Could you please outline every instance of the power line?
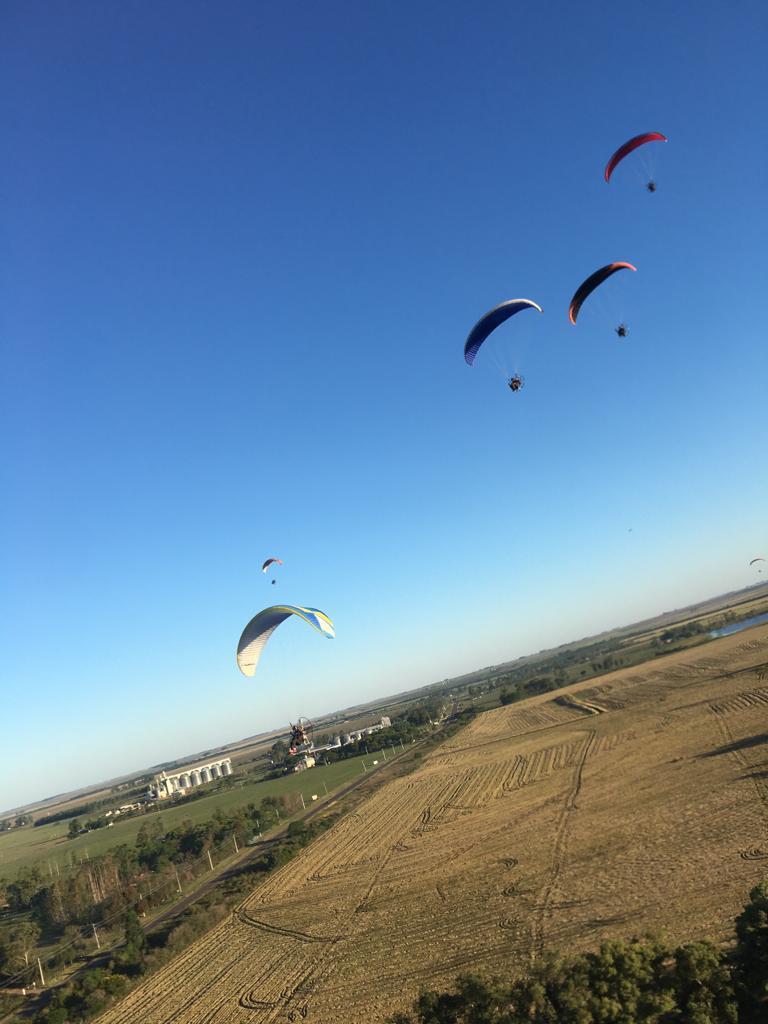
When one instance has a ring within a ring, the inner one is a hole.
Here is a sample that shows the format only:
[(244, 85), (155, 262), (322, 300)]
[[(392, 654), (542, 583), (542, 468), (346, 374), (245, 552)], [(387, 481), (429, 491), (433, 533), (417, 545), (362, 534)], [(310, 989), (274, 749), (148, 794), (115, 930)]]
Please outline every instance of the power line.
[[(125, 914), (127, 910), (134, 906), (136, 900), (124, 900), (115, 911), (97, 922), (81, 927), (80, 933), (70, 940), (55, 947), (42, 958), (38, 958), (39, 969), (42, 977), (42, 963), (49, 965), (62, 953), (79, 942), (94, 938), (100, 952), (102, 948), (97, 932), (97, 927), (106, 930), (109, 924)], [(236, 836), (233, 834), (207, 850), (198, 857), (184, 863), (184, 867), (193, 870), (207, 859), (210, 871), (214, 868), (211, 856), (211, 849), (218, 852), (232, 837), (235, 848), (235, 855), (239, 853)], [(143, 893), (139, 890), (138, 895), (140, 902), (176, 882), (178, 893), (183, 896), (177, 865), (174, 864), (174, 877), (164, 878)], [(4, 977), (3, 982), (4, 986), (10, 986), (28, 976), (28, 967), (14, 975)], [(69, 868), (76, 871), (77, 865), (72, 862), (71, 851), (68, 855), (70, 861)], [(121, 944), (120, 941), (103, 948), (105, 952)], [(277, 806), (275, 812), (278, 824), (283, 824)], [(56, 868), (57, 876), (60, 875), (58, 862), (54, 861), (52, 865)], [(81, 970), (87, 970), (88, 966), (84, 964)], [(258, 831), (258, 837), (262, 839), (262, 832)], [(302, 794), (302, 805), (306, 808)], [(324, 787), (327, 795), (327, 786), (324, 782)]]
[[(134, 901), (125, 900), (115, 911), (97, 922), (93, 922), (88, 926), (83, 926), (79, 934), (70, 940), (55, 947), (41, 960), (48, 965), (62, 953), (79, 942), (95, 936), (98, 948), (102, 948), (97, 936), (95, 935), (97, 927), (105, 930), (109, 924), (126, 913), (133, 905)], [(143, 895), (148, 897), (176, 882), (178, 887), (178, 891), (183, 895), (176, 865), (174, 865), (174, 877), (163, 879), (147, 890)], [(26, 967), (15, 975), (4, 977), (3, 982), (4, 986), (10, 986), (23, 979), (27, 974)], [(186, 867), (193, 868), (210, 858), (210, 851), (207, 851), (188, 863)], [(223, 847), (229, 836), (218, 845)], [(112, 948), (120, 943), (114, 943), (108, 948)]]

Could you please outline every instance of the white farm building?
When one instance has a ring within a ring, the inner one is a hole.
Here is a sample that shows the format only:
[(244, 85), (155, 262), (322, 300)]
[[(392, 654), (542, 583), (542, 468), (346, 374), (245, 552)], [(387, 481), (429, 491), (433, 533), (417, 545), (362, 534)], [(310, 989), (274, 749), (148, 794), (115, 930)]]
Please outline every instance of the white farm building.
[(183, 768), (174, 773), (162, 772), (154, 776), (149, 792), (150, 799), (165, 799), (178, 794), (183, 794), (195, 787), (225, 777), (232, 775), (232, 769), (231, 758), (220, 758), (212, 761)]

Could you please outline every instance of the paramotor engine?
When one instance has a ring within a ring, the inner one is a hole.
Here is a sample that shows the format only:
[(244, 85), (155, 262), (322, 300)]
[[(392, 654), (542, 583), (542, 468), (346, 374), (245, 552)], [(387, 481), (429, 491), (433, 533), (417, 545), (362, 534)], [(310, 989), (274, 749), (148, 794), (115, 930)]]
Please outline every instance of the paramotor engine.
[(291, 722), (291, 735), (289, 753), (294, 756), (304, 748), (312, 747), (312, 734), (313, 726), (309, 719), (304, 717), (300, 717), (295, 724)]

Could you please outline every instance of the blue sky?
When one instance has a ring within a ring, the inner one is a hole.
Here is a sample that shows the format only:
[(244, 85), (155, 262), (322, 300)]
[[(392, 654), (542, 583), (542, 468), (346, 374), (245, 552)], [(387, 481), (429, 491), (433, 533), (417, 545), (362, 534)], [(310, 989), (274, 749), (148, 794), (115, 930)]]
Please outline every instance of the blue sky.
[[(752, 582), (745, 562), (766, 547), (764, 257), (767, 148), (760, 103), (767, 90), (765, 4), (451, 3), (185, 3), (4, 3), (0, 52), (0, 108), (5, 146), (0, 172), (2, 387), (2, 696), (4, 761), (19, 769), (0, 778), (0, 807), (11, 806), (343, 706), (510, 658)], [(242, 626), (260, 608), (277, 599), (320, 607), (333, 617), (339, 637), (327, 642), (295, 620), (275, 634), (253, 681), (237, 674), (233, 651)], [(461, 359), (465, 335), (480, 315), (499, 301), (520, 295), (541, 303), (545, 315), (522, 313), (491, 340), (527, 378), (523, 393), (512, 396), (489, 355), (470, 370)], [(618, 275), (572, 327), (565, 309), (578, 282), (613, 259), (633, 262), (639, 273)], [(627, 160), (607, 187), (601, 169), (620, 142), (644, 130), (661, 130), (671, 139)], [(277, 587), (257, 571), (269, 554), (285, 559)], [(660, 190), (649, 196), (642, 186), (645, 158), (652, 157)], [(616, 317), (630, 323), (626, 342), (611, 333)]]

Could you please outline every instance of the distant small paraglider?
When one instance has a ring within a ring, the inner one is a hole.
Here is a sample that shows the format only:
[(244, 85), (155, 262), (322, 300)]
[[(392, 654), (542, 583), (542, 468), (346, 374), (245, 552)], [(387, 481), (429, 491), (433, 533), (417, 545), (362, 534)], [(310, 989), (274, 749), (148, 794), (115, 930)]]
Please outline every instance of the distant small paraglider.
[[(283, 564), (282, 560), (276, 557), (273, 557), (266, 559), (262, 566), (262, 573), (266, 574), (272, 565), (278, 565), (282, 566)], [(277, 580), (273, 577), (270, 581), (272, 585), (276, 584)]]
[[(610, 182), (611, 176), (617, 165), (626, 157), (641, 146), (651, 142), (669, 141), (664, 135), (658, 132), (646, 132), (632, 138), (619, 147), (609, 160), (605, 168), (604, 175), (606, 183)], [(652, 177), (644, 186), (649, 193), (654, 193), (658, 188)]]

